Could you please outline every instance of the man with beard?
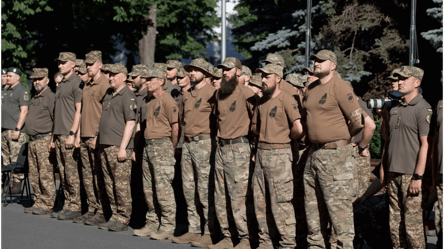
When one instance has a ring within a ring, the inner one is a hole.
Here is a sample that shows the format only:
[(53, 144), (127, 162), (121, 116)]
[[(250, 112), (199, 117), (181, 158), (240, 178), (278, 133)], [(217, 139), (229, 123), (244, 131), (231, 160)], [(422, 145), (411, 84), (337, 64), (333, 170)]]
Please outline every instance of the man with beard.
[[(280, 235), (279, 244), (279, 248), (294, 248), (296, 245), (295, 236), (296, 232), (294, 208), (291, 202), (293, 198), (292, 150), (291, 150), (290, 141), (299, 138), (303, 132), (298, 105), (294, 98), (281, 91), (280, 84), (283, 74), (281, 69), (278, 65), (268, 64), (264, 68), (256, 69), (256, 72), (262, 73), (262, 89), (263, 97), (260, 99), (253, 118), (252, 125), (253, 132), (259, 136), (256, 163), (253, 178), (254, 204), (256, 216), (258, 220), (259, 228), (259, 248), (263, 249), (268, 248), (273, 248), (268, 227), (266, 210), (270, 209), (278, 231)], [(265, 207), (269, 203), (271, 207)]]
[[(279, 54), (270, 54), (266, 57), (267, 58), (261, 62), (263, 63), (270, 64), (274, 64), (279, 66), (280, 67), (282, 71), (284, 71), (285, 63), (284, 58)], [(281, 90), (290, 95), (293, 96), (297, 95), (297, 91), (293, 88), (291, 84), (284, 80), (282, 80), (280, 84), (280, 86)]]
[(222, 73), (222, 69), (216, 67), (214, 70), (213, 75), (212, 85), (214, 86), (216, 90), (220, 89), (221, 85), (221, 83), (223, 75)]
[(74, 143), (79, 144), (80, 137), (76, 137), (80, 123), (82, 103), (83, 91), (80, 86), (81, 80), (74, 72), (76, 54), (69, 52), (61, 52), (58, 58), (55, 59), (58, 63), (59, 72), (64, 76), (57, 89), (54, 117), (53, 137), (50, 142), (49, 149), (55, 148), (57, 156), (58, 165), (60, 169), (61, 181), (63, 187), (65, 198), (64, 208), (60, 211), (51, 213), (51, 217), (61, 220), (71, 220), (76, 217), (81, 215), (80, 182), (76, 154), (78, 153), (75, 148)]
[[(218, 138), (218, 147), (216, 152), (215, 173), (215, 198), (216, 214), (224, 237), (218, 244), (207, 246), (211, 249), (233, 248), (232, 234), (229, 230), (228, 215), (232, 215), (240, 240), (236, 248), (249, 248), (250, 245), (246, 211), (246, 199), (250, 175), (249, 167), (250, 165), (250, 148), (248, 135), (255, 105), (257, 100), (256, 96), (252, 90), (242, 85), (239, 85), (238, 78), (242, 69), (241, 63), (237, 58), (229, 57), (224, 60), (218, 67), (223, 69), (223, 78), (220, 89), (216, 92), (216, 104), (215, 113), (217, 118)], [(227, 209), (227, 202), (231, 203), (232, 210)]]
[(242, 65), (242, 70), (239, 79), (239, 84), (243, 85), (248, 87), (249, 82), (252, 75), (252, 73), (249, 67)]
[[(173, 239), (174, 243), (186, 244), (191, 242), (202, 243), (207, 246), (212, 244), (210, 234), (211, 218), (214, 212), (209, 206), (212, 201), (208, 194), (209, 190), (214, 189), (210, 184), (211, 161), (210, 163), (213, 142), (212, 133), (214, 134), (214, 124), (215, 118), (212, 112), (215, 102), (214, 96), (215, 88), (204, 79), (211, 76), (207, 63), (202, 57), (191, 61), (190, 65), (185, 65), (184, 69), (190, 73), (190, 79), (193, 86), (183, 95), (183, 104), (182, 113), (180, 116), (181, 123), (184, 127), (184, 141), (182, 153), (182, 178), (184, 194), (187, 205), (188, 219), (189, 226), (188, 233)], [(197, 206), (200, 206), (203, 214), (199, 214)], [(204, 231), (201, 237), (202, 230)]]
[(97, 50), (89, 52), (86, 56), (85, 62), (80, 66), (79, 71), (80, 77), (84, 83), (80, 132), (81, 141), (80, 146), (80, 156), (82, 163), (82, 173), (83, 181), (88, 207), (87, 212), (81, 216), (73, 219), (73, 223), (83, 223), (87, 225), (96, 225), (105, 222), (103, 207), (108, 208), (109, 202), (106, 197), (105, 186), (100, 161), (100, 156), (98, 150), (99, 146), (98, 142), (99, 124), (103, 106), (103, 99), (110, 85), (106, 77), (102, 74), (101, 69), (103, 65), (102, 60), (102, 52)]
[(168, 60), (166, 64), (167, 71), (166, 72), (167, 82), (166, 82), (164, 87), (165, 91), (169, 93), (176, 101), (180, 106), (179, 98), (180, 88), (177, 83), (178, 83), (177, 76), (178, 70), (182, 67), (182, 63), (180, 61), (174, 60)]
[(324, 200), (335, 231), (337, 243), (345, 248), (353, 248), (354, 229), (353, 220), (353, 208), (352, 204), (357, 192), (354, 178), (357, 174), (354, 148), (350, 138), (363, 129), (363, 120), (362, 111), (349, 84), (334, 75), (337, 63), (336, 55), (332, 52), (327, 50), (323, 50), (311, 56), (310, 60), (315, 60), (315, 76), (320, 79), (312, 83), (308, 88), (304, 105), (307, 115), (307, 129), (308, 137), (313, 144), (308, 155), (307, 162), (304, 172), (305, 206), (309, 233), (307, 239), (309, 248), (314, 247), (326, 248), (321, 232), (321, 221), (319, 211), (319, 206)]
[(25, 213), (32, 213), (38, 215), (44, 215), (51, 212), (54, 204), (56, 191), (54, 177), (55, 155), (47, 150), (47, 146), (51, 137), (51, 133), (53, 125), (53, 119), (55, 100), (55, 95), (48, 86), (49, 81), (47, 68), (33, 68), (33, 73), (30, 78), (32, 79), (36, 93), (31, 102), (25, 128), (26, 133), (29, 137), (28, 151), (29, 169), (29, 174), (34, 194), (34, 205), (29, 208), (25, 208)]

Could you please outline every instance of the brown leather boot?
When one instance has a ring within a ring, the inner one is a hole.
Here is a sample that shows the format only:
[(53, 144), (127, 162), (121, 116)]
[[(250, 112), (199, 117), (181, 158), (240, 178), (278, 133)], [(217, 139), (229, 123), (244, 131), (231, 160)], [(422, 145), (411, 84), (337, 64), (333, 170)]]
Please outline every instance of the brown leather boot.
[(218, 243), (214, 245), (210, 245), (209, 244), (208, 249), (226, 249), (233, 248), (233, 244), (231, 238), (227, 237), (226, 237), (223, 239)]
[(198, 240), (201, 236), (200, 234), (192, 233), (187, 232), (187, 233), (184, 234), (178, 237), (173, 238), (172, 241), (174, 243), (183, 244), (187, 244), (193, 241)]

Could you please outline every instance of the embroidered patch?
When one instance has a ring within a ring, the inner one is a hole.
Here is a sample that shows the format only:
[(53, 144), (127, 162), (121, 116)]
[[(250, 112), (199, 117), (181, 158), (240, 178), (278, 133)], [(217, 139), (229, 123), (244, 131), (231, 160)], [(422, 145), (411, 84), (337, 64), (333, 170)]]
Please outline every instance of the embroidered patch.
[(160, 106), (158, 106), (154, 111), (154, 116), (156, 116), (156, 118), (159, 114), (160, 110)]
[(354, 97), (352, 93), (348, 93), (350, 94), (347, 94), (348, 101), (351, 103), (353, 103), (354, 99)]
[(234, 101), (231, 106), (229, 110), (231, 111), (229, 112), (234, 112), (234, 111), (236, 107), (236, 101)]
[(326, 101), (327, 97), (327, 96), (326, 92), (321, 98), (319, 102), (319, 104), (323, 105)]
[(432, 108), (427, 108), (427, 111), (432, 112)]
[(269, 114), (270, 117), (273, 118), (276, 116), (277, 108), (277, 106), (273, 107), (275, 108), (272, 108)]
[(134, 103), (130, 105), (130, 109), (132, 110), (136, 110), (137, 109), (137, 105)]
[(432, 114), (428, 114), (426, 117), (426, 120), (429, 125), (431, 122), (431, 118)]
[(294, 110), (298, 109), (296, 108), (298, 107), (294, 104), (292, 104)]
[(173, 113), (176, 113), (177, 112), (177, 108), (175, 107), (173, 107)]
[(201, 104), (202, 98), (200, 98), (195, 104), (195, 109), (199, 108), (200, 104)]

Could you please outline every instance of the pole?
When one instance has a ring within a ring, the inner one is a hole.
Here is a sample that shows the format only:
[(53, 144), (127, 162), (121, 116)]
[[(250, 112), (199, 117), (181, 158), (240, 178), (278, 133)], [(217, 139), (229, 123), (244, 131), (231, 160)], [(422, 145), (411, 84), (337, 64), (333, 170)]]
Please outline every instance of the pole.
[(307, 17), (306, 24), (306, 59), (305, 61), (306, 67), (309, 67), (310, 63), (310, 59), (309, 61), (311, 49), (310, 47), (311, 37), (311, 0), (307, 0), (307, 12), (306, 19)]
[(411, 0), (411, 20), (410, 35), (410, 39), (409, 58), (409, 65), (413, 67), (416, 62), (415, 54), (416, 48), (416, 0)]
[(222, 41), (221, 58), (221, 62), (222, 64), (225, 59), (226, 55), (226, 0), (222, 0), (221, 8), (222, 22), (222, 31), (221, 29), (222, 37)]

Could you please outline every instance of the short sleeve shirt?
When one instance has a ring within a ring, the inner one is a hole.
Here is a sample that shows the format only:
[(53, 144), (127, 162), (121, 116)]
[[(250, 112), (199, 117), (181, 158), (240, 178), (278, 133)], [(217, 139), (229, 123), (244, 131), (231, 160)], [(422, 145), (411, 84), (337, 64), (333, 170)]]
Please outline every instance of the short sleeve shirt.
[(444, 101), (440, 100), (435, 111), (435, 120), (436, 130), (438, 131), (437, 135), (435, 132), (435, 136), (437, 136), (438, 142), (438, 148), (436, 148), (438, 153), (438, 160), (437, 164), (438, 168), (437, 173), (438, 171), (441, 175), (443, 172), (442, 170), (443, 166), (443, 128), (442, 124), (443, 108), (443, 102)]
[(225, 139), (233, 139), (248, 135), (253, 114), (254, 109), (257, 102), (257, 95), (249, 88), (242, 85), (238, 85), (232, 94), (222, 100), (217, 92), (216, 96), (217, 102), (215, 111), (218, 125), (218, 137)]
[(420, 136), (426, 136), (429, 134), (432, 111), (431, 107), (420, 93), (407, 104), (402, 103), (398, 106), (393, 108), (390, 110), (389, 131), (390, 141), (388, 151), (388, 158), (389, 172), (408, 174), (413, 174), (416, 167), (420, 146)]
[(81, 102), (83, 95), (83, 91), (81, 87), (81, 81), (80, 77), (73, 73), (70, 77), (61, 81), (57, 87), (55, 96), (56, 100), (54, 118), (54, 135), (68, 135), (72, 126), (76, 109), (75, 104)]
[(281, 91), (276, 97), (266, 100), (264, 98), (260, 99), (254, 115), (252, 123), (257, 125), (257, 129), (259, 130), (259, 141), (272, 144), (291, 143), (290, 132), (291, 128), (294, 121), (301, 118), (301, 117), (296, 100), (291, 96)]
[(55, 95), (48, 86), (40, 95), (35, 95), (31, 101), (28, 112), (27, 121), (25, 127), (25, 133), (30, 136), (34, 136), (51, 132), (53, 127), (53, 120), (55, 101)]
[(348, 127), (348, 116), (354, 111), (358, 110), (360, 107), (352, 89), (349, 84), (335, 76), (333, 76), (331, 80), (324, 84), (321, 84), (319, 80), (311, 83), (307, 89), (304, 105), (307, 115), (306, 117), (308, 136), (311, 142), (316, 143), (324, 143), (342, 140), (350, 139), (351, 137)]
[(20, 109), (21, 106), (29, 106), (29, 96), (28, 92), (25, 87), (24, 87), (19, 83), (13, 87), (9, 87), (3, 90), (2, 95), (2, 129), (14, 130), (16, 128), (21, 110)]
[(82, 111), (81, 128), (81, 137), (94, 137), (95, 133), (99, 131), (99, 125), (102, 109), (104, 97), (109, 87), (110, 87), (108, 79), (103, 74), (94, 82), (86, 83), (83, 89)]
[(144, 135), (145, 139), (159, 139), (164, 138), (171, 137), (172, 128), (171, 125), (178, 122), (179, 116), (179, 108), (175, 100), (170, 95), (165, 92), (157, 98), (153, 97), (149, 101), (146, 105), (147, 107), (147, 116), (146, 120), (147, 124)]
[(196, 136), (200, 134), (210, 134), (212, 129), (211, 124), (213, 124), (210, 119), (215, 104), (215, 100), (214, 93), (216, 89), (210, 84), (207, 84), (200, 89), (195, 89), (191, 88), (184, 94), (183, 99), (183, 105), (184, 117), (183, 117), (185, 129), (184, 130), (184, 135), (188, 137), (192, 137)]
[(179, 87), (178, 83), (174, 84), (174, 85), (168, 80), (164, 85), (164, 87), (165, 91), (171, 95), (178, 105), (180, 105), (180, 97), (179, 97), (181, 90), (180, 85)]
[[(367, 104), (367, 103), (360, 98), (358, 99), (358, 103), (361, 108), (364, 112), (363, 111), (364, 116), (368, 116), (373, 120), (374, 118), (373, 113), (368, 109)], [(353, 137), (353, 143), (358, 143), (362, 138), (363, 130), (361, 130), (358, 134)]]
[[(107, 92), (104, 99), (102, 113), (99, 126), (99, 132), (100, 144), (107, 145), (120, 146), (123, 136), (125, 127), (127, 122), (132, 120), (136, 120), (136, 111), (137, 107), (134, 93), (126, 86), (116, 93), (110, 87)], [(134, 131), (129, 142), (127, 149), (133, 149), (133, 143)]]

